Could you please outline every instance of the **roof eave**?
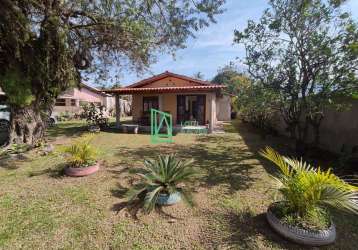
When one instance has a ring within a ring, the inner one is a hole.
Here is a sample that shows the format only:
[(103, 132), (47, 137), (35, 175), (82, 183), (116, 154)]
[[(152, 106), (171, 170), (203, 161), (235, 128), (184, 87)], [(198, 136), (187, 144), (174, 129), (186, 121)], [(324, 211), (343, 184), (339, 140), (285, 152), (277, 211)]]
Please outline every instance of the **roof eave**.
[(193, 92), (212, 92), (220, 90), (224, 88), (225, 88), (225, 86), (219, 85), (214, 85), (212, 86), (208, 86), (188, 87), (173, 87), (153, 88), (123, 88), (108, 90), (104, 91), (107, 93), (116, 94), (121, 94), (123, 95), (128, 94), (132, 94), (153, 93), (172, 93)]
[(173, 77), (185, 80), (202, 85), (204, 86), (213, 84), (213, 83), (206, 81), (202, 81), (204, 80), (197, 79), (183, 75), (177, 74), (167, 71), (165, 72), (140, 81), (133, 84), (126, 86), (129, 88), (139, 88), (156, 81), (163, 79), (167, 77)]

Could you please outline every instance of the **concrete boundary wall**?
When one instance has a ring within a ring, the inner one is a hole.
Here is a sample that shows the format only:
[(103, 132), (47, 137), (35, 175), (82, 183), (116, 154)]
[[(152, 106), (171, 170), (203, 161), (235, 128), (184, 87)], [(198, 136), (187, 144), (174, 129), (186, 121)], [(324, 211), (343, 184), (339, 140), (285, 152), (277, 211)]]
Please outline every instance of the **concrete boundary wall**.
[[(336, 153), (340, 153), (344, 146), (347, 153), (353, 153), (354, 156), (358, 156), (358, 100), (353, 100), (351, 106), (350, 110), (338, 111), (331, 109), (327, 109), (325, 113), (325, 117), (321, 124), (320, 133), (321, 140), (320, 141), (320, 147), (329, 151)], [(288, 135), (284, 121), (279, 117), (276, 128), (280, 134)], [(313, 135), (312, 131), (309, 131), (309, 141), (313, 141)]]

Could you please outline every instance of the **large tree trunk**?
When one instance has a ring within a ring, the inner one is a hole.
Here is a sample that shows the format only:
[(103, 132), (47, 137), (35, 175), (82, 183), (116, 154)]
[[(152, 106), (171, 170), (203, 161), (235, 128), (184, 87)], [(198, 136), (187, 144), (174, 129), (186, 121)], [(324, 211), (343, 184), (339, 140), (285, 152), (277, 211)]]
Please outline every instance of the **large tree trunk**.
[(45, 124), (41, 115), (40, 108), (35, 105), (32, 105), (27, 107), (22, 108), (14, 107), (11, 108), (10, 131), (9, 143), (11, 144), (15, 143), (20, 144), (36, 145), (35, 144), (42, 140), (45, 130)]

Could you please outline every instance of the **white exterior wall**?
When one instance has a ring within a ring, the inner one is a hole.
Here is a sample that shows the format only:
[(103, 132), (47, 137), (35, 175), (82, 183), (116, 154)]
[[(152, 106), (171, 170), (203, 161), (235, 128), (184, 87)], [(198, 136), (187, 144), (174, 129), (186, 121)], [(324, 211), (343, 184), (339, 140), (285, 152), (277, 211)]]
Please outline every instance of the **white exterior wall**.
[(231, 119), (231, 103), (230, 96), (226, 95), (222, 95), (224, 96), (218, 97), (216, 99), (216, 108), (217, 120), (220, 121), (230, 121)]
[[(336, 153), (340, 153), (343, 147), (344, 147), (347, 153), (351, 154), (355, 157), (358, 157), (358, 100), (353, 100), (351, 104), (351, 108), (348, 110), (338, 111), (327, 108), (325, 112), (325, 117), (322, 121), (320, 129), (320, 147), (329, 151)], [(275, 127), (279, 133), (289, 136), (288, 132), (286, 130), (286, 124), (278, 113)], [(309, 142), (313, 142), (313, 134), (311, 130), (309, 130), (308, 138)]]
[[(81, 102), (95, 103), (99, 103), (104, 106), (105, 106), (107, 111), (115, 108), (115, 97), (93, 91), (85, 87), (80, 88), (82, 89), (77, 88), (73, 88), (66, 91), (61, 94), (57, 99), (66, 99), (66, 106), (54, 106), (54, 114), (58, 114), (62, 112), (79, 113), (83, 111), (80, 105)], [(74, 106), (71, 105), (71, 99), (76, 100), (76, 105)]]

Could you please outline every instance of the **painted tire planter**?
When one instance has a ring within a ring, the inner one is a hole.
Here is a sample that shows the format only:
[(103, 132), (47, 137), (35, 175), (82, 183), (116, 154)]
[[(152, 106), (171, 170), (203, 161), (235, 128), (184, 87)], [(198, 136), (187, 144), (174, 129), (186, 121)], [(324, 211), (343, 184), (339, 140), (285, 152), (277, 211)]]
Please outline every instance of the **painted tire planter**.
[(173, 205), (181, 201), (181, 196), (179, 192), (174, 192), (176, 193), (168, 194), (164, 194), (162, 193), (158, 195), (158, 198), (156, 202), (159, 205), (164, 205), (166, 206)]
[(76, 177), (81, 177), (90, 175), (98, 171), (99, 169), (99, 163), (95, 163), (97, 164), (88, 167), (80, 168), (75, 168), (69, 167), (65, 168), (65, 174), (69, 176)]
[(299, 244), (307, 245), (312, 246), (319, 246), (331, 244), (335, 241), (336, 237), (336, 229), (334, 224), (332, 221), (330, 228), (326, 229), (327, 230), (311, 231), (307, 230), (282, 223), (271, 211), (273, 204), (268, 208), (266, 216), (269, 223), (272, 228), (281, 235), (286, 238), (290, 240)]

